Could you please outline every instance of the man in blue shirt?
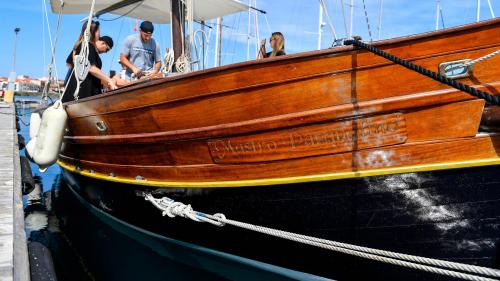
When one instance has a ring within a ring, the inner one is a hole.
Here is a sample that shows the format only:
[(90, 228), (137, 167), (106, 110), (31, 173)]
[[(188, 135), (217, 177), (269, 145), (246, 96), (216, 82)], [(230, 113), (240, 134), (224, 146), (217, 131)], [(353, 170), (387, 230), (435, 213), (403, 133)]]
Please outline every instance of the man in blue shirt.
[(147, 77), (155, 74), (159, 72), (161, 65), (161, 58), (159, 45), (152, 36), (154, 29), (153, 24), (149, 21), (143, 21), (140, 26), (140, 30), (139, 34), (132, 34), (125, 39), (123, 52), (120, 55), (120, 62), (125, 69), (125, 71), (123, 79), (130, 81), (132, 77), (139, 78), (145, 76)]

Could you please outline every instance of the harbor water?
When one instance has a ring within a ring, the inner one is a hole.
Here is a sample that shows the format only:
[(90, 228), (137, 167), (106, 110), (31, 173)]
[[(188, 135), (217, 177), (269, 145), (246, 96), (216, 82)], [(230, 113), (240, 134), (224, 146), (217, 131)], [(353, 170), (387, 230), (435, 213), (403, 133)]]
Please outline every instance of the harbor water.
[[(26, 230), (28, 242), (38, 242), (44, 245), (50, 250), (57, 276), (57, 280), (72, 280), (76, 281), (99, 280), (224, 280), (224, 278), (198, 268), (194, 268), (178, 262), (170, 256), (152, 249), (152, 244), (148, 244), (139, 237), (127, 229), (118, 230), (98, 218), (82, 205), (71, 191), (65, 187), (60, 174), (61, 170), (58, 165), (53, 165), (43, 173), (39, 171), (37, 166), (32, 163), (32, 170), (38, 185), (31, 193), (24, 197)], [(37, 109), (19, 106), (17, 110), (21, 126), (20, 133), (27, 142), (29, 138), (29, 126), (30, 114)], [(26, 100), (37, 100), (37, 98), (22, 97)], [(23, 148), (20, 155), (26, 155)]]

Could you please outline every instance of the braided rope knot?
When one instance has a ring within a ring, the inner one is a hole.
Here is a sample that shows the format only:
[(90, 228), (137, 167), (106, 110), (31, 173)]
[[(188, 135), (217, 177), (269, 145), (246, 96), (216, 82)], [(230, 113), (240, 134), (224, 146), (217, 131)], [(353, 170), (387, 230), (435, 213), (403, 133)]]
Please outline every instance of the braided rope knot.
[(227, 220), (224, 214), (220, 213), (217, 213), (213, 215), (213, 218), (217, 223), (218, 224), (214, 224), (221, 227), (225, 225)]
[(162, 213), (164, 217), (166, 215), (172, 218), (178, 216), (191, 219), (198, 222), (200, 221), (197, 217), (197, 216), (190, 204), (187, 205), (180, 202), (172, 202)]
[(200, 212), (194, 211), (191, 205), (176, 201), (167, 197), (164, 197), (159, 199), (155, 198), (152, 194), (148, 193), (144, 195), (144, 199), (151, 202), (155, 207), (162, 211), (162, 216), (167, 216), (171, 218), (179, 217), (188, 218), (194, 221), (199, 222), (206, 222), (218, 226), (224, 226), (227, 220), (224, 214), (219, 213), (212, 215), (207, 214)]

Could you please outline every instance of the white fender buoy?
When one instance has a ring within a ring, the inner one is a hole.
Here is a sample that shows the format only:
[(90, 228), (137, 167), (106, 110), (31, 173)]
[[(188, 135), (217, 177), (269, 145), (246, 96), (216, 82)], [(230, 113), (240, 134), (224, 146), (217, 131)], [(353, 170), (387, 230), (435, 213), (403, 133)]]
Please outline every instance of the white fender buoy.
[[(37, 140), (36, 135), (35, 137), (31, 139), (25, 147), (25, 155), (31, 162), (35, 162), (36, 163), (32, 155), (34, 155), (35, 151), (36, 144)], [(42, 174), (43, 173), (47, 170), (48, 166), (40, 166), (39, 164), (39, 170)]]
[(30, 139), (31, 139), (35, 138), (38, 133), (39, 127), (40, 127), (41, 119), (40, 114), (37, 112), (31, 114), (30, 119), (29, 133)]
[(55, 163), (58, 157), (60, 150), (66, 126), (67, 118), (67, 114), (63, 107), (61, 100), (55, 102), (52, 106), (45, 110), (42, 116), (39, 130), (36, 137), (29, 142), (34, 141), (35, 145), (32, 153), (28, 150), (28, 152), (33, 159), (35, 163), (39, 165), (41, 170)]

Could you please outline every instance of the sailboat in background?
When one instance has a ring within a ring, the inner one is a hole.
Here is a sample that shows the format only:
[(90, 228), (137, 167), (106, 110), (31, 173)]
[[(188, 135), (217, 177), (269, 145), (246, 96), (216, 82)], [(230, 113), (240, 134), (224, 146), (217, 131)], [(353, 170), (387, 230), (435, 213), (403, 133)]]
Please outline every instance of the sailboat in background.
[[(356, 278), (422, 280), (433, 276), (342, 254), (226, 226), (222, 228), (181, 219), (167, 219), (142, 196), (147, 194), (185, 202), (207, 213), (223, 213), (230, 218), (320, 238), (415, 255), (489, 267), (498, 268), (500, 213), (498, 179), (500, 137), (496, 131), (495, 110), (485, 111), (485, 102), (361, 49), (346, 46), (261, 60), (238, 63), (139, 83), (100, 95), (64, 104), (70, 120), (58, 162), (69, 186), (103, 218), (115, 218), (173, 240), (158, 242), (157, 246), (180, 241), (230, 254), (217, 255), (219, 268), (208, 268), (226, 278), (237, 279), (226, 272), (242, 268), (262, 272), (276, 278), (309, 279), (322, 277), (348, 279)], [(500, 55), (472, 66), (463, 66), (463, 62), (490, 54), (500, 48), (500, 18), (469, 25), (376, 42), (374, 46), (416, 64), (495, 95), (500, 91)], [(176, 60), (183, 52), (183, 8), (181, 1), (148, 0), (136, 1), (101, 0), (96, 3), (97, 16), (106, 13), (122, 14), (159, 23), (172, 22)], [(248, 6), (233, 0), (191, 1), (192, 19), (201, 21), (248, 10)], [(179, 243), (172, 251), (187, 251), (192, 258), (182, 258), (190, 266), (205, 267), (210, 261), (196, 258), (206, 254)], [(67, 0), (61, 13), (83, 13), (89, 10), (88, 0)], [(57, 0), (51, 0), (53, 12), (60, 12)], [(459, 76), (446, 69), (461, 67)], [(257, 266), (251, 260), (265, 263)]]

